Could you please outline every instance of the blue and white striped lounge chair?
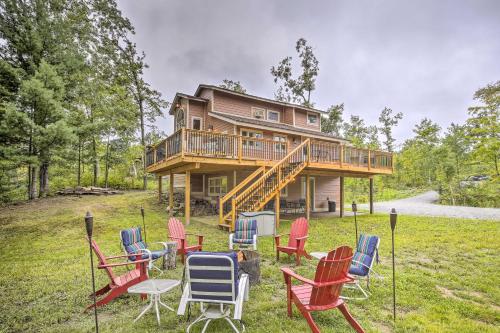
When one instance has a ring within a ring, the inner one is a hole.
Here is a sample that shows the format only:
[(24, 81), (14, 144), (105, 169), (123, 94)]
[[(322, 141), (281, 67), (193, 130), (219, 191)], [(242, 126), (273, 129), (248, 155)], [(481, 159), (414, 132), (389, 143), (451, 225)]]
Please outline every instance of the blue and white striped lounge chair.
[[(206, 322), (201, 333), (205, 332), (210, 322), (215, 319), (225, 319), (236, 333), (240, 332), (231, 319), (239, 321), (244, 332), (245, 327), (241, 322), (243, 301), (248, 300), (249, 286), (248, 274), (243, 274), (238, 278), (238, 262), (236, 252), (228, 253), (206, 252), (189, 252), (185, 265), (186, 275), (186, 281), (177, 314), (183, 316), (189, 303), (200, 303), (201, 315), (197, 318), (188, 326), (187, 331), (189, 333), (193, 325), (200, 322)], [(231, 307), (234, 307), (232, 317), (231, 315)]]
[(255, 250), (257, 250), (257, 237), (258, 233), (257, 226), (257, 221), (254, 219), (238, 219), (235, 224), (235, 228), (234, 233), (229, 234), (229, 248), (231, 251), (236, 243), (240, 248), (245, 247), (251, 247)]
[[(346, 286), (352, 285), (362, 293), (363, 297), (354, 298), (352, 297), (343, 297), (344, 299), (361, 300), (367, 299), (370, 293), (369, 290), (370, 275), (372, 274), (377, 277), (381, 277), (372, 268), (375, 261), (378, 261), (378, 250), (380, 243), (380, 239), (378, 236), (361, 234), (358, 240), (356, 251), (353, 257), (349, 271), (349, 275), (355, 278), (354, 282), (351, 284), (346, 284)], [(367, 289), (366, 291), (361, 287), (360, 283), (362, 279), (366, 279), (367, 283)]]
[(121, 244), (124, 251), (126, 255), (134, 254), (138, 254), (138, 256), (133, 256), (129, 257), (129, 261), (133, 261), (141, 259), (151, 259), (149, 262), (148, 269), (155, 269), (163, 273), (161, 269), (153, 264), (153, 262), (163, 257), (168, 253), (167, 247), (166, 243), (162, 242), (156, 242), (163, 245), (163, 250), (159, 250), (153, 251), (148, 249), (147, 243), (143, 241), (140, 227), (134, 227), (127, 229), (121, 230), (120, 234)]

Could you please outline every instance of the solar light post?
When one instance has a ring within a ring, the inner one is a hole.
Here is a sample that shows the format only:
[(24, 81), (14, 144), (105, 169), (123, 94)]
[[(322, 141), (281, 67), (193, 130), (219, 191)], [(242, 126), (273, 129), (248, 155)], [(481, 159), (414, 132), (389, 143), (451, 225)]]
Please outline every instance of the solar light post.
[(392, 259), (393, 281), (393, 319), (395, 322), (396, 318), (396, 297), (395, 276), (395, 262), (394, 241), (394, 233), (397, 221), (397, 215), (396, 211), (393, 207), (390, 213), (390, 223), (392, 234)]
[(358, 240), (358, 234), (357, 217), (357, 205), (354, 200), (352, 203), (352, 210), (354, 214), (355, 228), (355, 233), (356, 239), (355, 246), (357, 246)]
[(141, 212), (143, 224), (144, 236), (145, 241), (147, 244), (147, 238), (145, 222), (145, 218), (144, 209), (142, 205), (141, 208)]
[(84, 219), (85, 220), (86, 232), (88, 237), (90, 257), (91, 268), (92, 278), (93, 298), (94, 306), (94, 312), (96, 332), (99, 332), (98, 325), (97, 309), (96, 302), (95, 278), (93, 261), (92, 244), (93, 222), (93, 217), (90, 212), (87, 212)]

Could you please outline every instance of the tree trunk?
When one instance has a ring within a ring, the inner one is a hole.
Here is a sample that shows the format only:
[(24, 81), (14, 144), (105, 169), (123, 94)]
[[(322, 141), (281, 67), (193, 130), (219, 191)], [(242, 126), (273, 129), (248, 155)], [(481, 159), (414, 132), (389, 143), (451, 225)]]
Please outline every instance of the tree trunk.
[(30, 178), (29, 183), (29, 187), (28, 192), (29, 200), (33, 200), (36, 199), (37, 195), (36, 184), (37, 174), (37, 170), (35, 166), (30, 165), (29, 168), (29, 176)]
[(48, 193), (49, 187), (48, 180), (49, 182), (48, 174), (49, 164), (48, 162), (44, 162), (40, 165), (39, 178), (39, 198), (46, 197)]
[(143, 190), (147, 190), (147, 184), (146, 163), (146, 155), (147, 151), (145, 143), (145, 137), (144, 110), (143, 101), (141, 98), (139, 101), (140, 117), (141, 137), (141, 143), (143, 150), (142, 167), (143, 165)]
[(97, 186), (99, 173), (99, 165), (96, 148), (96, 140), (94, 135), (92, 138), (92, 143), (93, 163), (93, 180), (92, 182), (93, 186)]
[(105, 187), (108, 188), (109, 182), (108, 184), (109, 166), (109, 160), (110, 144), (109, 135), (108, 135), (106, 147), (105, 164)]
[(81, 185), (81, 148), (82, 150), (81, 144), (81, 140), (79, 137), (78, 146), (78, 160), (77, 177), (77, 186), (80, 187)]

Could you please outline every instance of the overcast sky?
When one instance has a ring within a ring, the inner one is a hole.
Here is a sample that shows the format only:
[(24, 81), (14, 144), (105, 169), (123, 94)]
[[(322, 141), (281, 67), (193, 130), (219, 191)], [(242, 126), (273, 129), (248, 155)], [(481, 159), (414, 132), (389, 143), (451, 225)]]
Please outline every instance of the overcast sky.
[[(162, 0), (152, 1), (120, 0), (119, 7), (136, 27), (135, 43), (145, 52), (150, 66), (145, 78), (170, 101), (176, 92), (193, 94), (199, 83), (219, 85), (224, 78), (240, 81), (249, 93), (273, 99), (275, 86), (269, 69), (287, 55), (296, 56), (294, 48), (298, 38), (303, 37), (312, 45), (320, 67), (316, 90), (311, 94), (317, 108), (326, 109), (332, 104), (345, 103), (346, 118), (353, 114), (361, 116), (369, 124), (375, 124), (382, 109), (386, 106), (405, 115), (395, 132), (399, 144), (410, 135), (414, 125), (424, 117), (431, 118), (445, 128), (452, 122), (463, 122), (466, 118), (467, 107), (471, 105), (473, 93), (480, 87), (500, 79), (500, 1), (400, 1), (268, 1), (236, 1), (170, 1)], [(172, 131), (172, 119), (158, 120), (161, 129), (168, 133)]]

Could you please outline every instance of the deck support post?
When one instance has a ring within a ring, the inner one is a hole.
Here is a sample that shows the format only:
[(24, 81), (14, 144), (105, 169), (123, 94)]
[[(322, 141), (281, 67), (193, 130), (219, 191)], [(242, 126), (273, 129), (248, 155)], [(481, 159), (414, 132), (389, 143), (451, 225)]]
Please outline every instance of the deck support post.
[(191, 188), (190, 183), (191, 177), (191, 173), (188, 169), (185, 174), (185, 224), (188, 225), (190, 224), (190, 202)]
[(158, 177), (158, 200), (161, 204), (162, 200), (162, 177), (160, 174)]
[(373, 189), (374, 181), (373, 177), (370, 177), (369, 180), (369, 210), (370, 214), (373, 214), (374, 212), (373, 195)]
[(279, 190), (276, 194), (275, 199), (275, 209), (276, 227), (276, 231), (279, 227), (280, 223), (280, 192)]
[(309, 222), (310, 216), (310, 210), (311, 206), (310, 193), (311, 188), (310, 187), (310, 175), (308, 174), (306, 174), (306, 218)]
[(344, 215), (344, 177), (342, 176), (340, 176), (340, 192), (339, 213), (340, 217), (343, 217)]
[(174, 175), (171, 171), (170, 173), (169, 182), (169, 214), (171, 218), (173, 215), (174, 197)]

